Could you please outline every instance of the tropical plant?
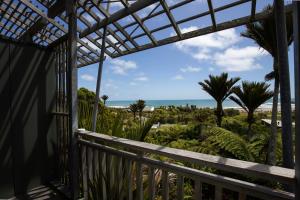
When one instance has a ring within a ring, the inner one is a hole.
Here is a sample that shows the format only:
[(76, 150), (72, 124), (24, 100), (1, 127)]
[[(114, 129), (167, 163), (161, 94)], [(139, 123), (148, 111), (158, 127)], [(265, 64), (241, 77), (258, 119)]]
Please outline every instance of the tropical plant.
[[(276, 33), (276, 23), (273, 15), (269, 15), (271, 16), (263, 20), (246, 25), (246, 31), (241, 34), (244, 37), (254, 40), (256, 44), (268, 52), (273, 58), (273, 71), (267, 74), (265, 77), (266, 80), (269, 81), (274, 79), (274, 92), (272, 108), (271, 127), (271, 138), (269, 143), (268, 154), (268, 164), (274, 165), (276, 163), (275, 156), (276, 145), (277, 131), (277, 117), (279, 86), (279, 75), (278, 70), (280, 66), (278, 64), (277, 40)], [(292, 13), (287, 13), (286, 16), (287, 40), (289, 46), (293, 42), (293, 32)], [(270, 5), (263, 9), (268, 11), (273, 10), (273, 7)]]
[(239, 81), (241, 79), (239, 78), (228, 78), (228, 74), (227, 73), (223, 73), (219, 76), (217, 76), (209, 75), (209, 79), (202, 81), (204, 82), (200, 82), (197, 84), (201, 85), (203, 90), (205, 91), (215, 99), (217, 103), (217, 107), (215, 113), (215, 114), (217, 118), (217, 125), (221, 128), (222, 118), (224, 114), (222, 104), (225, 99), (232, 93), (232, 90), (231, 90), (235, 83)]
[(138, 107), (136, 103), (132, 104), (130, 104), (129, 109), (133, 114), (134, 118), (135, 121), (136, 118), (136, 114), (138, 111)]
[(242, 83), (242, 87), (238, 86), (233, 88), (233, 93), (237, 96), (230, 96), (231, 101), (232, 100), (244, 109), (248, 114), (247, 118), (248, 126), (248, 135), (249, 135), (251, 128), (252, 123), (253, 125), (254, 119), (254, 111), (261, 105), (268, 100), (273, 96), (273, 92), (272, 92), (268, 90), (269, 86), (269, 85), (264, 82), (251, 82), (243, 81)]
[(215, 127), (210, 130), (211, 136), (206, 139), (208, 141), (216, 147), (221, 149), (225, 155), (222, 156), (230, 157), (227, 155), (229, 154), (238, 159), (250, 161), (253, 161), (253, 157), (252, 152), (248, 149), (248, 145), (249, 145), (248, 141), (243, 138), (237, 134), (234, 133), (225, 129), (217, 127)]
[(102, 95), (104, 96), (101, 96), (101, 98), (103, 101), (104, 105), (106, 105), (106, 101), (110, 98), (106, 95)]
[(145, 106), (145, 101), (143, 100), (137, 100), (136, 104), (137, 104), (139, 115), (140, 120), (142, 120), (142, 113), (146, 105)]

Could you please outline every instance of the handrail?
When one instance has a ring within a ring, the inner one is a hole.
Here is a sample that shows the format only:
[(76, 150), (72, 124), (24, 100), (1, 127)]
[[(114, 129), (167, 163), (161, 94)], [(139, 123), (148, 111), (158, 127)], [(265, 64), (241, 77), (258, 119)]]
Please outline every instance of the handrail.
[(295, 170), (281, 167), (267, 165), (251, 162), (234, 159), (227, 158), (200, 153), (179, 149), (172, 148), (143, 142), (135, 141), (127, 139), (115, 137), (103, 134), (88, 131), (80, 129), (77, 132), (78, 136), (91, 141), (102, 142), (118, 145), (128, 148), (144, 152), (145, 153), (150, 153), (168, 157), (174, 159), (178, 160), (215, 168), (223, 171), (232, 172), (236, 174), (249, 175), (260, 178), (268, 180), (276, 181), (287, 184), (294, 185), (295, 183)]
[(79, 143), (93, 149), (97, 149), (115, 156), (124, 158), (129, 159), (133, 161), (142, 163), (147, 165), (150, 167), (158, 168), (166, 171), (174, 173), (193, 179), (196, 177), (202, 181), (213, 185), (217, 185), (222, 186), (228, 189), (232, 189), (234, 191), (243, 191), (254, 196), (266, 199), (275, 199), (294, 200), (294, 194), (287, 192), (274, 189), (240, 180), (219, 175), (210, 173), (187, 167), (166, 162), (153, 159), (146, 157), (130, 152), (125, 151), (96, 143), (85, 139), (78, 139)]

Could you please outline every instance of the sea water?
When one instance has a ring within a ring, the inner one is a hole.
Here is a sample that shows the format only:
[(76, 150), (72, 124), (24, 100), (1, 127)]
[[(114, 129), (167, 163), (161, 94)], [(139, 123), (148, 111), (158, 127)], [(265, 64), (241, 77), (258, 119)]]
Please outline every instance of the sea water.
[[(212, 108), (216, 107), (216, 101), (212, 99), (188, 99), (184, 100), (145, 100), (145, 103), (147, 107), (152, 107), (156, 108), (162, 106), (183, 106), (190, 105), (188, 106), (194, 105), (199, 108), (206, 108), (204, 107)], [(112, 107), (116, 107), (125, 108), (129, 106), (129, 105), (134, 103), (137, 101), (131, 100), (121, 100), (117, 101), (109, 101), (107, 102), (107, 106)], [(223, 103), (223, 107), (226, 108), (238, 108), (239, 106), (234, 102), (230, 100), (225, 100)]]

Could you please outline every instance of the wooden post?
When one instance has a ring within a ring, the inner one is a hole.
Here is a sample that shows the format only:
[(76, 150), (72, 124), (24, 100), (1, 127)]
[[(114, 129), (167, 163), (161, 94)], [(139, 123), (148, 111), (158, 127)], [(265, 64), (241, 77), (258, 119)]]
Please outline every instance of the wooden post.
[[(99, 98), (100, 93), (101, 83), (102, 77), (103, 65), (105, 58), (106, 44), (107, 26), (104, 26), (103, 30), (101, 46), (100, 53), (99, 63), (97, 79), (96, 88), (96, 94), (93, 111), (92, 120), (92, 131), (95, 132), (96, 132), (97, 117), (98, 111)], [(109, 11), (110, 5), (109, 1), (108, 3), (107, 1), (107, 11)]]
[(78, 84), (77, 80), (78, 76), (77, 71), (77, 22), (76, 11), (77, 9), (76, 4), (76, 0), (67, 0), (66, 3), (67, 15), (69, 20), (68, 23), (68, 49), (67, 53), (68, 63), (68, 72), (67, 76), (68, 84), (68, 96), (69, 120), (69, 139), (70, 143), (69, 148), (69, 158), (70, 182), (72, 199), (78, 199), (79, 195), (78, 172), (78, 150), (77, 141), (75, 133), (78, 127), (77, 102), (77, 90)]
[(92, 131), (95, 132), (96, 132), (96, 128), (97, 118), (98, 110), (99, 98), (101, 83), (103, 67), (103, 65), (105, 57), (105, 51), (106, 47), (105, 42), (107, 29), (106, 25), (103, 30), (103, 34), (102, 38), (100, 58), (98, 71), (97, 80), (96, 90), (96, 94), (93, 111), (92, 120)]
[(294, 1), (293, 4), (293, 20), (294, 42), (294, 64), (295, 86), (295, 172), (296, 176), (295, 195), (295, 200), (300, 200), (300, 95), (300, 42), (300, 28), (299, 24), (300, 16), (300, 2), (298, 1)]
[(294, 159), (293, 154), (292, 129), (291, 106), (290, 80), (289, 74), (288, 53), (287, 35), (286, 24), (286, 20), (284, 4), (284, 0), (274, 0), (274, 6), (276, 26), (277, 46), (279, 66), (280, 91), (281, 108), (282, 128), (283, 157), (283, 166), (289, 168), (294, 168), (293, 159)]

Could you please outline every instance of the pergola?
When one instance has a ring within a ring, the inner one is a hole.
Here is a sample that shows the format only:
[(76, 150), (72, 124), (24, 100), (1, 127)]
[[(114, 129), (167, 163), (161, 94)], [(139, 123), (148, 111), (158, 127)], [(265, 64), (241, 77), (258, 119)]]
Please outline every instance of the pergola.
[[(1, 0), (0, 5), (0, 36), (18, 42), (32, 43), (49, 48), (54, 48), (59, 50), (58, 62), (61, 68), (66, 74), (66, 93), (68, 97), (70, 129), (73, 134), (77, 129), (77, 68), (92, 64), (99, 63), (99, 67), (96, 93), (99, 97), (103, 63), (106, 56), (114, 58), (161, 46), (211, 33), (244, 25), (270, 17), (274, 13), (269, 10), (257, 10), (258, 5), (267, 5), (266, 1), (258, 0), (230, 0), (224, 1), (202, 0), (84, 0)], [(296, 173), (297, 185), (300, 180), (300, 71), (300, 40), (299, 36), (300, 32), (299, 20), (300, 16), (300, 2), (296, 1), (286, 3), (282, 0), (273, 0), (274, 8), (277, 25), (277, 31), (281, 80), (281, 97), (290, 96), (289, 72), (284, 12), (293, 12), (294, 17), (295, 92), (296, 114)], [(240, 8), (247, 8), (249, 11), (231, 19), (221, 20), (217, 17), (226, 12), (234, 12)], [(183, 17), (179, 18), (174, 14), (198, 5), (199, 1), (201, 1), (201, 12), (193, 13), (184, 13)], [(281, 103), (283, 117), (291, 114), (290, 100)], [(73, 195), (77, 196), (75, 187), (76, 183), (76, 170), (71, 170), (71, 183), (74, 187)], [(97, 112), (97, 106), (99, 99), (95, 101), (93, 116), (93, 127), (95, 127)], [(198, 23), (197, 29), (186, 32), (184, 28), (193, 23)], [(282, 123), (283, 129), (291, 132), (291, 124)], [(298, 184), (295, 191), (296, 199), (300, 199), (300, 188)], [(70, 137), (74, 152), (76, 141), (72, 133)], [(209, 23), (199, 23), (203, 19), (209, 19)], [(71, 160), (76, 163), (74, 154), (72, 152)], [(163, 19), (164, 23), (159, 23), (159, 19)], [(158, 25), (154, 27), (150, 24), (157, 23)]]

